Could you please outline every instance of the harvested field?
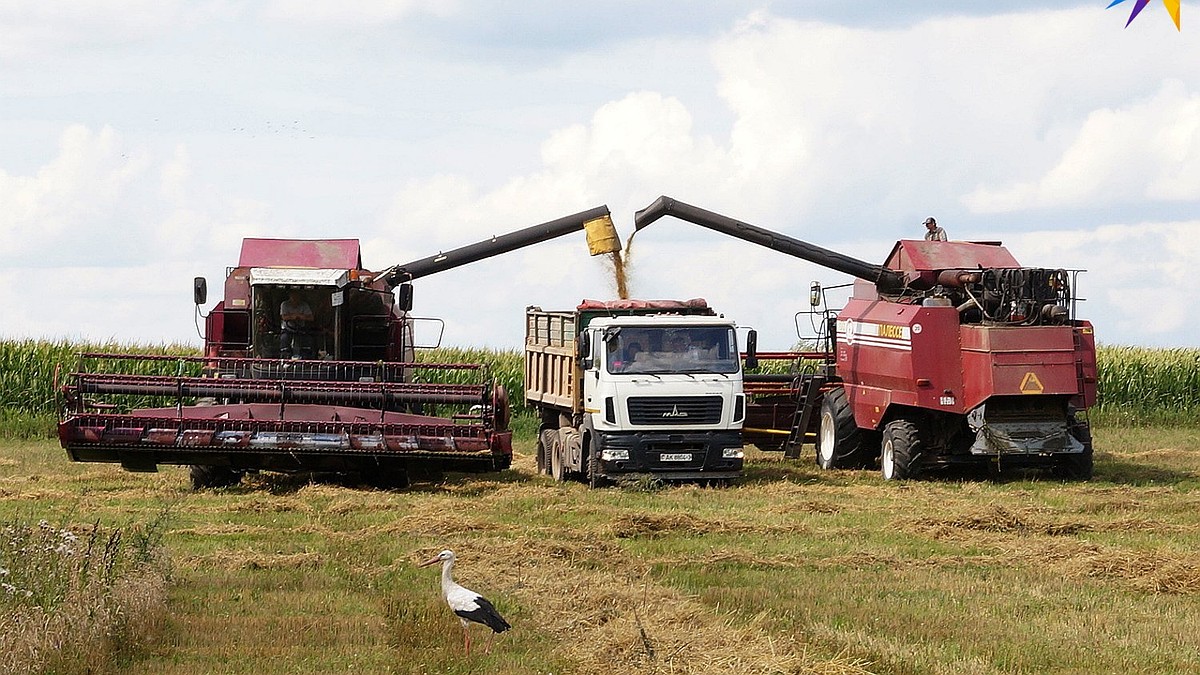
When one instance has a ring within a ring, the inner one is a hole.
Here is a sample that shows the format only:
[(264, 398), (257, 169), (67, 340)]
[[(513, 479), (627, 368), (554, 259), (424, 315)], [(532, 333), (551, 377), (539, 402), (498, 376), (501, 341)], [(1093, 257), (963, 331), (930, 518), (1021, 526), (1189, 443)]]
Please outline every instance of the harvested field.
[[(1194, 430), (1098, 429), (1097, 480), (1086, 485), (1029, 479), (884, 483), (871, 472), (819, 472), (812, 463), (753, 453), (744, 482), (724, 489), (690, 486), (593, 490), (536, 476), (527, 442), (511, 471), (489, 476), (456, 476), (394, 492), (307, 481), (300, 477), (256, 476), (234, 489), (190, 492), (183, 468), (150, 475), (125, 473), (114, 467), (70, 464), (52, 442), (19, 442), (5, 448), (0, 466), (0, 514), (68, 523), (121, 523), (171, 512), (166, 544), (172, 556), (169, 616), (160, 642), (119, 667), (129, 673), (656, 673), (858, 673), (1185, 672), (1200, 670), (1194, 639), (1200, 625), (1200, 433)], [(457, 551), (456, 579), (490, 597), (515, 628), (497, 638), (492, 653), (463, 657), (459, 624), (437, 596), (437, 571), (415, 565), (444, 547)]]

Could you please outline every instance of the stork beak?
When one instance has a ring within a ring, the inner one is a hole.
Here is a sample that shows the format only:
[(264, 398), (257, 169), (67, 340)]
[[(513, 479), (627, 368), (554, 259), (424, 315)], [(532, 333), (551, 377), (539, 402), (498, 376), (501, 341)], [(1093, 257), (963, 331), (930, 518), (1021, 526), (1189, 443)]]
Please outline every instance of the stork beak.
[(432, 565), (440, 562), (439, 558), (436, 556), (418, 565), (419, 567), (423, 567)]

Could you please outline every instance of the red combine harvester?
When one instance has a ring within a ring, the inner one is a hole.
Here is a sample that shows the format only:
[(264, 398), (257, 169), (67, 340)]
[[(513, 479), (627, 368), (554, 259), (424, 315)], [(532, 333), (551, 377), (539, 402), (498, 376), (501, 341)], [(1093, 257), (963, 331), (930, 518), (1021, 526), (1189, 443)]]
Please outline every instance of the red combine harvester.
[[(1091, 323), (1075, 318), (1074, 282), (1079, 270), (1025, 268), (1000, 244), (900, 240), (883, 265), (874, 265), (663, 196), (635, 215), (636, 230), (668, 215), (857, 277), (851, 299), (839, 312), (821, 311), (815, 350), (803, 353), (758, 354), (759, 358), (787, 358), (811, 365), (808, 371), (777, 375), (745, 375), (745, 391), (751, 398), (743, 433), (747, 441), (797, 458), (803, 442), (814, 439), (821, 468), (863, 468), (878, 464), (886, 480), (910, 478), (932, 468), (959, 465), (1050, 468), (1063, 478), (1090, 479), (1094, 456), (1085, 412), (1096, 400), (1095, 342)], [(814, 283), (810, 300), (814, 308), (823, 305), (823, 290)]]
[[(235, 485), (247, 471), (356, 473), (376, 484), (392, 487), (406, 486), (410, 472), (436, 473), (446, 470), (482, 472), (508, 468), (512, 453), (508, 395), (481, 364), (415, 363), (414, 338), (418, 323), (439, 321), (412, 317), (412, 280), (586, 228), (593, 256), (620, 247), (607, 208), (601, 207), (377, 272), (363, 269), (357, 240), (245, 239), (238, 265), (227, 272), (224, 297), (207, 316), (204, 356), (190, 357), (82, 353), (78, 370), (67, 377), (59, 440), (73, 461), (119, 463), (129, 471), (156, 471), (159, 464), (190, 465), (195, 488)], [(206, 302), (207, 284), (197, 277), (193, 296), (198, 308)]]

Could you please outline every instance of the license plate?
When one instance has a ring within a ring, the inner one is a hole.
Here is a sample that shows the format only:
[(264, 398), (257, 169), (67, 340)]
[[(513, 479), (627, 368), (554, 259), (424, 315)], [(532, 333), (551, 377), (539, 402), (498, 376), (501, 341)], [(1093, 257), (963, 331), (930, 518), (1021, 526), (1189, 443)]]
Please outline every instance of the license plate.
[(687, 462), (692, 460), (692, 453), (664, 453), (660, 455), (660, 460), (666, 462)]

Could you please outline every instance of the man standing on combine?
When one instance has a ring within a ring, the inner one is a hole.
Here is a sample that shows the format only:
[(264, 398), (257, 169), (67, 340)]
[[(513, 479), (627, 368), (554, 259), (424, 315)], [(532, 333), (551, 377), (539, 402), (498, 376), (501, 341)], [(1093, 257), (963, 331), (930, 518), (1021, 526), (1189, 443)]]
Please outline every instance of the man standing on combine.
[(938, 226), (936, 221), (933, 217), (929, 217), (923, 222), (927, 230), (924, 237), (926, 241), (947, 241), (947, 236), (944, 229)]

